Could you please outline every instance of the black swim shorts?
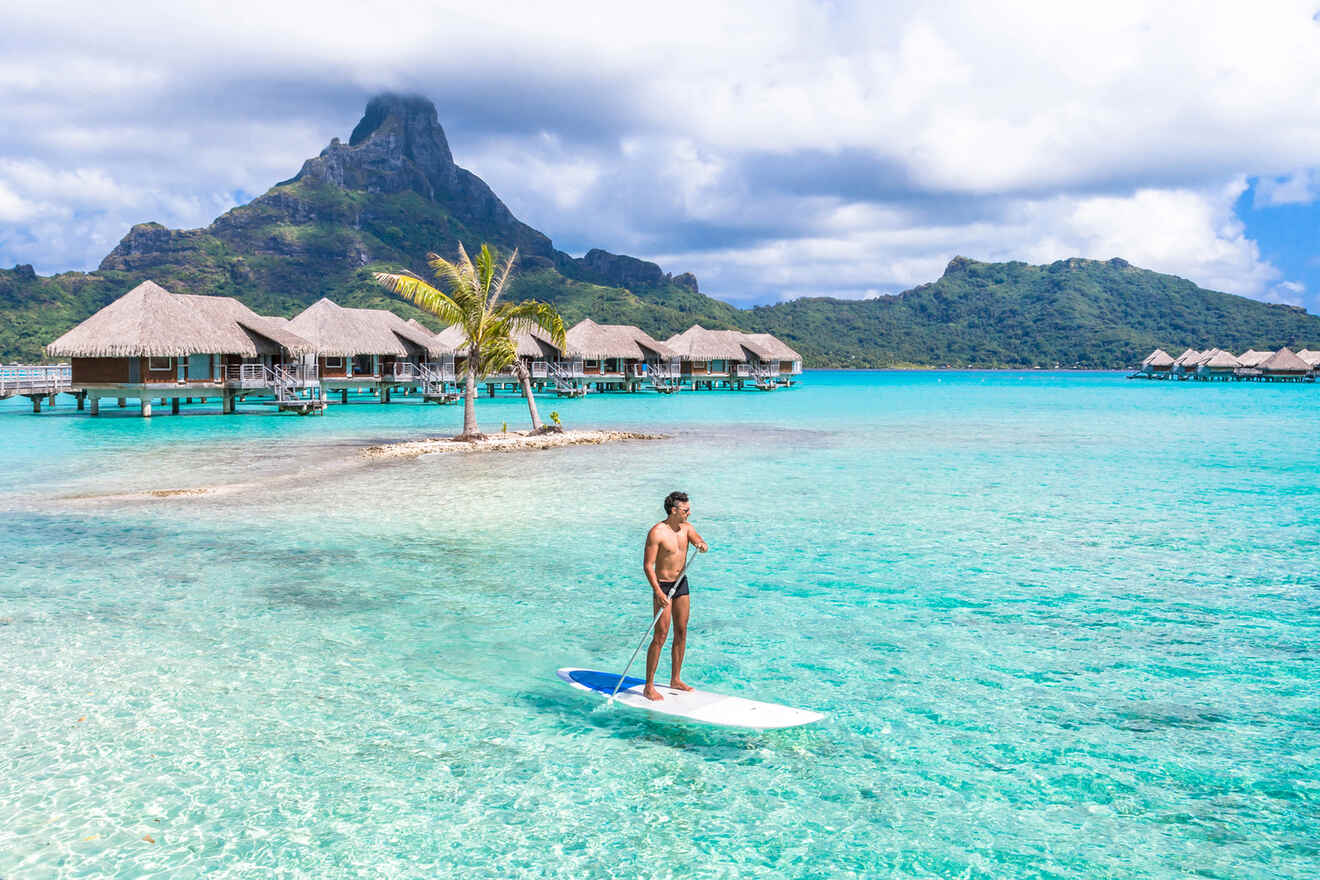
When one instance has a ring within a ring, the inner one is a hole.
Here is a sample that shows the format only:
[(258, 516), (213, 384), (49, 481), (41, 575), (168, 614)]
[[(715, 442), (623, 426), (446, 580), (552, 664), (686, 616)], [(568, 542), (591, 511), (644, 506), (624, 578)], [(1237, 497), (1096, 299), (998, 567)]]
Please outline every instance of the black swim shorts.
[[(671, 598), (676, 598), (689, 595), (689, 588), (687, 576), (685, 574), (678, 582), (678, 586)], [(669, 595), (670, 591), (675, 585), (675, 581), (664, 581), (657, 581), (661, 590), (665, 595)]]

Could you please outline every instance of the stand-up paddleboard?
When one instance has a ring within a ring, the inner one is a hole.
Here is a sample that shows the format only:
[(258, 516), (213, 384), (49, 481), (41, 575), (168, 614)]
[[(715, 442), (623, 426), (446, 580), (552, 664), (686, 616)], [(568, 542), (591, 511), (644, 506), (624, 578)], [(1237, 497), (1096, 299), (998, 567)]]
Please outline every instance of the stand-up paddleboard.
[(626, 676), (620, 685), (620, 674), (568, 667), (557, 670), (558, 677), (575, 688), (609, 697), (618, 686), (616, 701), (623, 706), (702, 723), (729, 727), (755, 729), (779, 729), (809, 724), (824, 718), (823, 713), (698, 690), (683, 691), (660, 685), (655, 686), (665, 699), (654, 702), (643, 696), (644, 679)]

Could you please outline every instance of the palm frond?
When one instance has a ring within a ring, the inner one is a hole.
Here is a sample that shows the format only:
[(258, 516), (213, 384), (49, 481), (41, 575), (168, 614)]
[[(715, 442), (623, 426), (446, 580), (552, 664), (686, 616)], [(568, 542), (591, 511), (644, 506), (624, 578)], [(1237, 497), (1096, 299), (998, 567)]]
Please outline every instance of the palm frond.
[(486, 341), (481, 347), (480, 362), (480, 372), (487, 375), (499, 371), (512, 364), (517, 357), (516, 346), (510, 337), (506, 336), (496, 336)]
[(431, 313), (447, 324), (462, 323), (464, 317), (463, 310), (450, 297), (427, 282), (410, 274), (394, 273), (374, 273), (375, 280), (392, 293)]
[(458, 266), (442, 257), (436, 253), (432, 252), (427, 255), (428, 264), (437, 279), (448, 284), (452, 288), (462, 285), (462, 280)]
[(556, 348), (562, 351), (565, 346), (565, 331), (562, 317), (552, 305), (536, 301), (527, 301), (517, 304), (506, 304), (497, 309), (500, 321), (507, 325), (511, 335), (538, 329), (545, 333)]
[(477, 272), (466, 250), (461, 241), (458, 241), (457, 247), (459, 258), (457, 265), (461, 274), (475, 280), (477, 277)]
[(498, 280), (494, 285), (489, 298), (489, 308), (494, 308), (503, 294), (518, 254), (516, 247), (508, 259)]

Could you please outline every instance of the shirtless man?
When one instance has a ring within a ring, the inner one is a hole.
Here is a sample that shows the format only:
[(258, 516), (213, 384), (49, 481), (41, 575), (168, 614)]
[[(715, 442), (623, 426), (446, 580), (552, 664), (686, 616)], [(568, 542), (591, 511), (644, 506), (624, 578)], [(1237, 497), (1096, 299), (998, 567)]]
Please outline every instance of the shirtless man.
[[(653, 591), (653, 616), (664, 609), (658, 620), (647, 654), (644, 696), (653, 701), (663, 700), (663, 696), (655, 689), (654, 678), (672, 619), (674, 634), (672, 653), (670, 686), (675, 689), (689, 691), (694, 689), (681, 681), (680, 672), (684, 656), (689, 612), (689, 589), (686, 575), (683, 571), (690, 543), (703, 553), (709, 550), (708, 546), (687, 519), (690, 513), (689, 497), (683, 492), (672, 492), (663, 500), (667, 518), (651, 528), (647, 536), (644, 552), (644, 572)], [(668, 594), (682, 574), (671, 602)]]

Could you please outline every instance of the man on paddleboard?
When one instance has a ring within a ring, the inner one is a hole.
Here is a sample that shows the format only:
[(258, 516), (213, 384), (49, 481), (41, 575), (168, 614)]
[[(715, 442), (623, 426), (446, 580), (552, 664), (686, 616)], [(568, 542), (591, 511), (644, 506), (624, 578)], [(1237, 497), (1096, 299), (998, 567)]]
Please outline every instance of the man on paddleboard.
[[(690, 504), (686, 492), (672, 492), (663, 500), (667, 518), (651, 528), (647, 536), (644, 552), (644, 572), (653, 592), (653, 614), (660, 614), (647, 654), (644, 696), (654, 702), (664, 699), (654, 686), (654, 678), (672, 619), (674, 635), (670, 687), (688, 692), (694, 689), (681, 681), (680, 673), (685, 651), (689, 606), (689, 590), (684, 568), (690, 543), (704, 554), (709, 547), (689, 522)], [(673, 592), (672, 603), (669, 595), (672, 588)]]

